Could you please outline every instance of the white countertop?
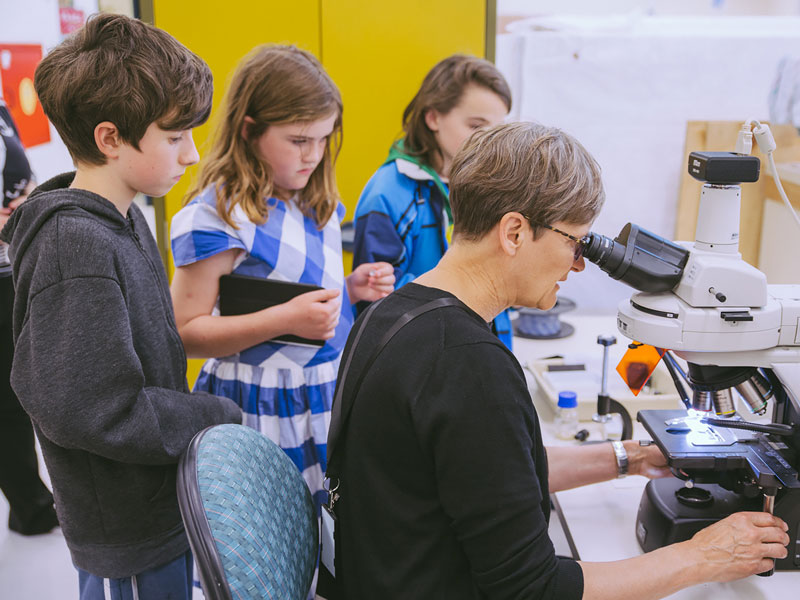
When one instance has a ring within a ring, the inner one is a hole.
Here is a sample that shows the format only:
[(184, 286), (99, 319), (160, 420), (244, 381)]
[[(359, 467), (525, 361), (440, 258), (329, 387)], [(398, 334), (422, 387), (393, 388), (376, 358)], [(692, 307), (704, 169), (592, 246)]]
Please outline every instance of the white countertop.
[[(628, 558), (642, 553), (635, 536), (635, 521), (641, 496), (647, 481), (644, 477), (634, 476), (558, 493), (557, 497), (581, 560), (602, 562)], [(614, 334), (619, 342), (610, 348), (610, 376), (619, 377), (613, 370), (626, 348), (627, 339), (616, 331), (614, 315), (602, 316), (573, 316), (568, 313), (560, 319), (575, 326), (575, 332), (572, 336), (558, 340), (531, 340), (514, 337), (514, 352), (523, 366), (530, 361), (561, 354), (571, 361), (587, 359), (587, 369), (594, 357), (602, 357), (602, 347), (595, 343), (598, 334)], [(736, 582), (724, 584), (711, 583), (686, 589), (670, 596), (671, 599), (690, 600), (724, 599), (741, 600), (779, 599), (796, 597), (800, 588), (800, 571), (776, 573), (771, 577), (752, 576)], [(543, 437), (546, 445), (578, 443), (555, 439), (551, 408), (536, 393), (536, 382), (526, 369), (526, 377), (541, 421)], [(581, 422), (580, 426), (590, 431), (590, 440), (601, 438), (600, 427), (595, 423)], [(634, 438), (649, 437), (639, 423), (635, 423)], [(569, 554), (565, 547), (559, 547), (558, 532), (554, 531), (553, 537), (557, 552)]]

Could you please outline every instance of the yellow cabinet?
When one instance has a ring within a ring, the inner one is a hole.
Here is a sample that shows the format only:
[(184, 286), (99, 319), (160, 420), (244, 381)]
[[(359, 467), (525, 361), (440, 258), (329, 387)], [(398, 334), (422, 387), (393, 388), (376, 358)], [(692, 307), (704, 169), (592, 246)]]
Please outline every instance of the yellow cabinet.
[[(402, 112), (419, 86), (425, 74), (438, 60), (457, 52), (486, 56), (487, 32), (494, 24), (495, 2), (483, 0), (405, 0), (401, 2), (383, 2), (372, 0), (295, 0), (291, 2), (230, 0), (226, 2), (203, 0), (153, 0), (141, 2), (142, 18), (169, 32), (208, 63), (215, 79), (214, 106), (209, 122), (195, 131), (195, 138), (201, 157), (206, 149), (230, 75), (239, 59), (255, 46), (264, 43), (291, 43), (313, 52), (321, 61), (341, 90), (344, 104), (344, 144), (337, 166), (339, 189), (347, 209), (348, 218), (352, 218), (359, 194), (367, 180), (383, 161), (392, 142), (400, 135)], [(167, 255), (169, 221), (181, 206), (183, 197), (198, 169), (194, 166), (158, 207), (159, 244)], [(190, 382), (197, 375), (199, 361), (190, 361)], [(351, 258), (345, 255), (345, 271), (350, 271)], [(488, 47), (493, 48), (494, 31), (490, 32)], [(168, 271), (171, 277), (174, 268), (169, 254)]]

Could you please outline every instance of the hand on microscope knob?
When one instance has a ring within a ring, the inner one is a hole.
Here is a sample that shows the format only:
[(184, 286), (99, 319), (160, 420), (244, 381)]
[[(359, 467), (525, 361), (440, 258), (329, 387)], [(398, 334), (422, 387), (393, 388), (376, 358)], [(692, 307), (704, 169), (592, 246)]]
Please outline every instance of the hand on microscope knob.
[(781, 559), (787, 556), (787, 545), (790, 541), (786, 532), (789, 528), (783, 520), (764, 512), (740, 512), (729, 516), (700, 531), (686, 543), (692, 546), (692, 561), (703, 570), (703, 580), (708, 581), (729, 581), (767, 571), (774, 567), (772, 559)]
[(644, 446), (639, 444), (639, 442), (634, 440), (624, 441), (625, 449), (628, 455), (629, 463), (629, 474), (634, 475), (640, 475), (652, 479), (660, 478), (670, 476), (671, 472), (665, 457), (657, 445), (653, 444)]

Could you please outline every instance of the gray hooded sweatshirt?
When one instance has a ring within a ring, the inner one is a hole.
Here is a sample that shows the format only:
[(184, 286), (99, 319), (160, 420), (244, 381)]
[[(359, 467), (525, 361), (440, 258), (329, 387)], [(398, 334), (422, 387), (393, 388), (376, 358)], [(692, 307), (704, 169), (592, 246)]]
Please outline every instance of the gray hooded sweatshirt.
[(186, 379), (186, 356), (175, 322), (167, 280), (155, 243), (139, 208), (132, 204), (125, 219), (110, 201), (90, 192), (68, 188), (74, 174), (66, 174), (44, 183), (13, 213), (0, 238), (9, 243), (16, 294), (13, 316), (15, 351), (11, 382), (24, 408), (31, 416), (52, 482), (59, 521), (76, 566), (97, 576), (113, 578), (127, 577), (171, 561), (188, 549), (175, 494), (177, 461), (195, 433), (217, 423), (241, 423), (241, 411), (233, 401), (204, 393), (190, 393)]

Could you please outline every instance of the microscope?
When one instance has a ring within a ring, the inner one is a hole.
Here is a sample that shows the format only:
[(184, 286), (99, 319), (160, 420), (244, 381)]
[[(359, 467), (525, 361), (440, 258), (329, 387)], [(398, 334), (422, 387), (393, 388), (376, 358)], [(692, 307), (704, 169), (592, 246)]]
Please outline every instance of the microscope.
[[(687, 362), (686, 382), (692, 393), (685, 409), (640, 411), (637, 417), (665, 455), (675, 477), (649, 481), (640, 504), (636, 526), (637, 539), (645, 551), (691, 538), (697, 531), (734, 512), (749, 510), (772, 512), (788, 524), (790, 541), (788, 557), (775, 562), (778, 570), (800, 569), (800, 308), (800, 285), (768, 285), (764, 273), (742, 260), (738, 248), (741, 184), (759, 180), (760, 160), (741, 151), (735, 152), (692, 152), (688, 164), (689, 174), (703, 182), (695, 242), (671, 242), (629, 222), (614, 240), (592, 232), (583, 256), (613, 277), (640, 290), (618, 306), (617, 329), (631, 340), (672, 351)], [(755, 423), (737, 413), (734, 394), (739, 395), (752, 414), (765, 415), (772, 400), (771, 423)], [(756, 135), (772, 164), (769, 135), (765, 143)]]

